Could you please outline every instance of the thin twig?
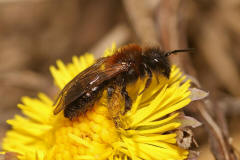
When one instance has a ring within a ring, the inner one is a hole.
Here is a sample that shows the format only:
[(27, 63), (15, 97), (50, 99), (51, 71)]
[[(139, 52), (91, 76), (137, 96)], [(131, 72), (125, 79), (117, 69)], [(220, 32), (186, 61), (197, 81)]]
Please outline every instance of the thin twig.
[[(229, 153), (228, 154), (228, 149), (226, 147), (227, 145), (225, 144), (223, 135), (221, 129), (219, 127), (207, 111), (204, 104), (201, 102), (196, 102), (196, 108), (197, 108), (204, 123), (207, 128), (207, 130), (211, 136), (210, 138), (212, 142), (213, 143), (217, 145), (214, 150), (218, 149), (217, 150), (220, 152), (213, 152), (216, 158), (216, 159), (229, 160), (230, 160)], [(219, 144), (216, 144), (217, 143)]]

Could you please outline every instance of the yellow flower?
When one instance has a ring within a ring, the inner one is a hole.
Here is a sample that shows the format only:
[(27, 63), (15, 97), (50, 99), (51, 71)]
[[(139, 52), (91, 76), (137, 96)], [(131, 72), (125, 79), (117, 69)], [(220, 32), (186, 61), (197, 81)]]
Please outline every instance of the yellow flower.
[[(157, 160), (174, 159), (179, 160), (187, 158), (189, 151), (181, 148), (176, 145), (176, 130), (181, 126), (181, 122), (178, 120), (179, 112), (175, 112), (190, 103), (189, 92), (190, 81), (182, 82), (185, 78), (176, 66), (171, 67), (171, 74), (169, 80), (162, 76), (158, 76), (159, 82), (154, 77), (151, 85), (143, 94), (139, 94), (145, 86), (145, 80), (139, 80), (135, 83), (126, 87), (133, 100), (132, 109), (125, 114), (121, 116), (119, 122), (123, 125), (116, 127), (109, 113), (105, 99), (105, 95), (94, 105), (93, 109), (88, 111), (85, 115), (80, 116), (72, 121), (64, 117), (62, 113), (55, 116), (53, 114), (54, 109), (52, 100), (44, 94), (40, 93), (37, 98), (22, 97), (22, 103), (17, 106), (23, 111), (24, 116), (19, 115), (15, 115), (14, 119), (7, 120), (7, 123), (11, 125), (12, 129), (8, 131), (3, 141), (3, 151), (14, 152), (18, 153), (18, 158), (22, 160), (104, 160), (125, 160), (129, 159), (136, 160)], [(65, 66), (61, 61), (57, 61), (57, 68), (52, 66), (50, 68), (52, 75), (57, 86), (61, 89), (75, 76), (82, 71), (95, 62), (94, 57), (90, 54), (79, 57), (73, 57), (73, 62)], [(112, 48), (105, 51), (105, 55), (111, 55), (115, 50), (115, 45)]]

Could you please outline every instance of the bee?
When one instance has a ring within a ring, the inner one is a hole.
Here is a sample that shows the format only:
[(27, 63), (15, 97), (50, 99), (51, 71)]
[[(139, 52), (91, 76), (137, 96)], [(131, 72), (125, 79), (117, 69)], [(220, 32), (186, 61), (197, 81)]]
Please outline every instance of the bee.
[(102, 94), (105, 89), (107, 90), (107, 97), (110, 101), (117, 88), (125, 101), (125, 112), (131, 109), (132, 101), (126, 90), (126, 85), (130, 83), (134, 82), (139, 78), (147, 77), (145, 87), (141, 93), (142, 93), (148, 88), (152, 81), (153, 73), (157, 75), (161, 74), (167, 78), (169, 78), (170, 74), (170, 65), (167, 57), (172, 54), (179, 52), (188, 52), (192, 49), (179, 50), (175, 50), (166, 52), (156, 47), (143, 48), (136, 44), (130, 44), (123, 47), (116, 51), (113, 55), (106, 57), (100, 58), (92, 65), (80, 73), (69, 82), (62, 90), (59, 94), (55, 103), (54, 116), (63, 110), (64, 110), (64, 117), (68, 118), (71, 120), (75, 117), (79, 116), (80, 114), (84, 114), (87, 110), (91, 109), (96, 101), (100, 98)]

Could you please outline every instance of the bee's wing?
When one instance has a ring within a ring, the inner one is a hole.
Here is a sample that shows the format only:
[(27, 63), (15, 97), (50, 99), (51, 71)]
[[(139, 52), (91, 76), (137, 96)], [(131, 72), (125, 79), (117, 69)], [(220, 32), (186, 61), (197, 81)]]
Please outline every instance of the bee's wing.
[(126, 70), (127, 68), (128, 67), (124, 64), (116, 64), (113, 66), (106, 68), (102, 65), (104, 61), (103, 59), (103, 62), (99, 62), (95, 63), (95, 65), (89, 67), (89, 68), (82, 72), (66, 85), (60, 94), (60, 95), (57, 101), (57, 106), (54, 111), (54, 115), (60, 112), (60, 111), (65, 108), (63, 107), (71, 103), (88, 91), (89, 91), (93, 88), (98, 86), (102, 84), (103, 82), (112, 78), (118, 74)]
[[(65, 97), (71, 88), (77, 83), (78, 79), (83, 79), (81, 78), (86, 77), (87, 74), (91, 73), (91, 72), (96, 70), (105, 62), (105, 58), (101, 58), (97, 60), (96, 63), (95, 63), (91, 66), (87, 68), (83, 71), (81, 72), (77, 75), (69, 82), (66, 85), (61, 91), (58, 95), (54, 102), (53, 106), (56, 106), (54, 110), (54, 114), (56, 115), (57, 114), (62, 110), (64, 109), (65, 105)], [(80, 90), (79, 92), (81, 93), (82, 91)]]

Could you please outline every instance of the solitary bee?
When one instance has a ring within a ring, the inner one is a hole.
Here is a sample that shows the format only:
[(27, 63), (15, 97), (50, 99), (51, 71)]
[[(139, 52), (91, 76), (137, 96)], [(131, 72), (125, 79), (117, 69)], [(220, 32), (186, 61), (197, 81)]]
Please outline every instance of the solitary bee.
[(134, 82), (139, 78), (147, 77), (147, 79), (144, 90), (141, 93), (148, 88), (151, 83), (153, 72), (157, 75), (161, 74), (167, 78), (169, 78), (170, 72), (170, 66), (169, 62), (167, 58), (171, 54), (179, 52), (187, 52), (191, 51), (190, 49), (182, 50), (175, 50), (167, 52), (155, 47), (143, 48), (138, 45), (134, 44), (124, 46), (116, 51), (112, 56), (104, 57), (99, 59), (92, 65), (80, 73), (72, 80), (66, 85), (60, 93), (55, 103), (56, 107), (54, 111), (55, 115), (64, 110), (64, 116), (67, 118), (72, 119), (80, 114), (84, 114), (87, 110), (92, 108), (94, 104), (101, 96), (104, 90), (107, 89), (107, 96), (110, 101), (115, 91), (120, 88), (120, 93), (125, 100), (125, 111), (130, 110), (132, 103), (132, 101), (128, 94), (126, 90), (126, 85), (132, 82)]

